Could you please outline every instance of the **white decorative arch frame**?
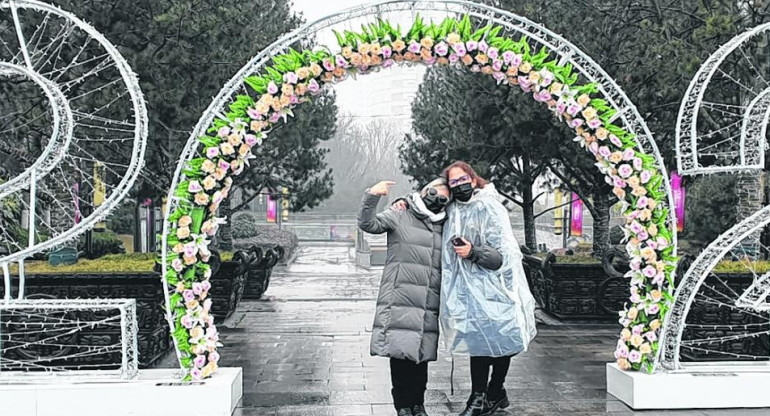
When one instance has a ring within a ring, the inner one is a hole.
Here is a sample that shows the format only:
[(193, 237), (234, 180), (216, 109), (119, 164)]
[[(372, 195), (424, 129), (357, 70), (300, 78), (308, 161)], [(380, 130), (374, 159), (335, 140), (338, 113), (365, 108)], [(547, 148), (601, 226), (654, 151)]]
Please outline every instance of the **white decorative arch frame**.
[[(52, 108), (53, 133), (46, 146), (33, 164), (19, 175), (0, 185), (0, 199), (19, 191), (29, 191), (29, 239), (27, 246), (0, 258), (0, 266), (3, 270), (6, 302), (11, 297), (9, 264), (19, 262), (19, 299), (24, 298), (24, 260), (34, 255), (63, 245), (77, 238), (106, 218), (128, 193), (139, 174), (143, 164), (147, 138), (147, 115), (145, 102), (137, 78), (126, 61), (112, 43), (91, 26), (74, 15), (55, 6), (34, 0), (1, 0), (0, 12), (10, 11), (15, 28), (19, 50), (12, 62), (0, 62), (0, 76), (21, 75), (36, 83), (44, 92)], [(72, 26), (70, 31), (81, 31), (88, 39), (96, 42), (105, 51), (103, 59), (109, 60), (120, 75), (109, 83), (122, 83), (128, 95), (132, 120), (122, 122), (132, 129), (131, 143), (132, 149), (125, 167), (124, 175), (116, 186), (111, 188), (103, 203), (72, 227), (43, 241), (35, 242), (37, 185), (67, 157), (75, 140), (73, 134), (80, 121), (90, 119), (80, 114), (77, 121), (73, 116), (71, 101), (80, 97), (70, 97), (57, 83), (57, 78), (61, 77), (61, 72), (54, 74), (41, 73), (36, 65), (23, 31), (24, 23), (19, 13), (22, 9), (25, 13), (38, 13), (51, 20), (58, 19)]]
[(753, 99), (744, 115), (739, 142), (739, 160), (737, 164), (709, 166), (702, 166), (699, 162), (699, 140), (701, 135), (698, 131), (698, 114), (705, 105), (704, 97), (713, 79), (726, 59), (753, 38), (766, 33), (770, 30), (770, 22), (737, 35), (723, 45), (704, 62), (691, 81), (680, 106), (676, 127), (676, 144), (678, 172), (684, 175), (692, 175), (743, 171), (763, 169), (766, 146), (765, 136), (768, 118), (768, 107), (770, 107), (770, 96), (767, 89)]
[[(739, 158), (735, 164), (716, 166), (700, 166), (697, 123), (698, 114), (704, 104), (704, 97), (714, 76), (729, 56), (755, 37), (768, 34), (770, 27), (769, 23), (761, 25), (739, 34), (723, 45), (707, 59), (694, 76), (682, 101), (677, 121), (676, 136), (676, 145), (678, 168), (683, 175), (690, 175), (760, 171), (764, 169), (767, 144), (767, 128), (770, 121), (770, 88), (763, 89), (751, 100), (742, 113), (739, 147)], [(753, 365), (732, 366), (730, 362), (721, 362), (719, 367), (697, 363), (683, 364), (681, 360), (681, 346), (687, 318), (697, 294), (715, 268), (741, 241), (761, 231), (770, 224), (770, 206), (765, 206), (720, 235), (703, 250), (693, 262), (676, 289), (674, 301), (667, 324), (661, 334), (658, 364), (663, 371), (686, 371), (733, 372), (740, 368), (750, 371), (756, 371), (758, 367)], [(742, 293), (735, 300), (735, 306), (757, 311), (766, 311), (770, 309), (767, 299), (770, 294), (770, 273), (763, 273)], [(768, 367), (760, 365), (764, 372)]]
[[(205, 378), (217, 369), (219, 339), (210, 314), (208, 240), (223, 220), (215, 217), (219, 204), (226, 198), (233, 181), (227, 172), (239, 173), (250, 158), (251, 147), (260, 144), (268, 127), (290, 115), (293, 104), (307, 100), (304, 91), (320, 89), (320, 84), (340, 80), (350, 71), (364, 72), (392, 60), (391, 53), (405, 61), (445, 64), (463, 62), (473, 70), (491, 74), (501, 83), (519, 85), (569, 123), (579, 134), (574, 140), (597, 156), (597, 165), (623, 201), (628, 220), (626, 230), (629, 241), (627, 248), (637, 267), (628, 274), (636, 291), (656, 293), (636, 301), (622, 313), (621, 322), (627, 328), (640, 324), (643, 315), (656, 321), (644, 329), (654, 334), (664, 321), (676, 259), (676, 232), (673, 199), (663, 159), (650, 132), (636, 108), (611, 77), (597, 63), (562, 37), (523, 17), (485, 5), (459, 0), (431, 1), (390, 1), (348, 9), (310, 23), (279, 39), (248, 62), (225, 85), (201, 117), (182, 152), (168, 196), (163, 232), (161, 257), (169, 323), (179, 362), (188, 379)], [(293, 51), (290, 46), (336, 24), (359, 18), (380, 19), (357, 34), (350, 31), (338, 36), (338, 50)], [(457, 19), (430, 26), (417, 19), (406, 36), (391, 27), (383, 16), (406, 12), (437, 12)], [(625, 368), (651, 369), (656, 355), (648, 342), (642, 352), (629, 347), (629, 339), (622, 339), (615, 355)], [(490, 26), (472, 33), (470, 18), (490, 22)], [(530, 54), (530, 41), (543, 47), (547, 56)], [(402, 39), (416, 52), (396, 53)], [(490, 48), (497, 53), (510, 52), (498, 66)], [(517, 40), (495, 36), (502, 31), (519, 36)], [(578, 77), (586, 84), (572, 85)], [(258, 92), (259, 102), (249, 96)], [(355, 63), (360, 57), (364, 65)]]

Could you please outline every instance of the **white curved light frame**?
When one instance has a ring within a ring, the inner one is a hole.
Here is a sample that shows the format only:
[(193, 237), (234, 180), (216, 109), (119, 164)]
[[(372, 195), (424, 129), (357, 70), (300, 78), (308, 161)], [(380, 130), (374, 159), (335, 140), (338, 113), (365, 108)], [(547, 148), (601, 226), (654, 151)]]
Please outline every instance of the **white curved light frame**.
[[(691, 82), (681, 104), (676, 128), (676, 147), (678, 167), (682, 175), (692, 175), (724, 172), (755, 171), (764, 169), (764, 155), (768, 122), (770, 121), (770, 88), (765, 89), (750, 102), (743, 115), (740, 140), (740, 161), (739, 165), (704, 167), (698, 167), (697, 130), (697, 115), (712, 77), (726, 58), (748, 40), (770, 29), (770, 22), (756, 27), (734, 37), (720, 48), (706, 60)], [(696, 371), (699, 366), (716, 371), (720, 368), (725, 371), (734, 371), (738, 368), (753, 371), (757, 368), (744, 364), (735, 367), (721, 361), (721, 368), (706, 364), (690, 363), (685, 366), (680, 361), (680, 348), (687, 316), (698, 291), (720, 261), (739, 243), (754, 233), (759, 232), (770, 223), (770, 206), (766, 206), (740, 222), (719, 236), (693, 261), (676, 290), (674, 304), (661, 334), (658, 363), (664, 371)], [(759, 311), (770, 309), (770, 305), (764, 303), (770, 291), (770, 273), (759, 278), (735, 300), (735, 306), (749, 308)], [(761, 370), (768, 371), (767, 366), (761, 365)]]
[[(34, 0), (0, 0), (0, 11), (9, 8), (14, 17), (25, 63), (24, 69), (26, 74), (34, 73), (33, 80), (41, 77), (33, 67), (18, 24), (18, 9), (28, 9), (51, 14), (65, 19), (70, 22), (100, 44), (114, 62), (130, 96), (134, 118), (133, 150), (124, 176), (114, 190), (105, 199), (104, 203), (94, 209), (92, 213), (81, 220), (78, 224), (62, 233), (40, 243), (34, 244), (34, 232), (30, 231), (30, 244), (25, 248), (0, 258), (6, 282), (6, 294), (10, 293), (8, 265), (18, 261), (22, 266), (24, 260), (36, 254), (64, 244), (77, 238), (102, 220), (115, 208), (128, 193), (139, 174), (144, 161), (144, 156), (147, 140), (147, 115), (145, 101), (140, 89), (138, 80), (129, 65), (112, 43), (91, 26), (72, 14), (52, 5)], [(35, 181), (52, 168), (66, 153), (66, 147), (53, 150), (51, 146), (71, 141), (72, 135), (71, 127), (58, 132), (67, 136), (62, 139), (53, 144), (49, 143), (44, 152), (45, 158), (40, 158), (19, 176), (27, 178), (15, 183), (28, 184), (31, 188), (30, 208), (34, 209), (36, 196), (34, 191)], [(23, 287), (23, 268), (20, 267), (20, 286)], [(52, 106), (57, 101), (51, 99)]]
[[(392, 0), (355, 7), (332, 14), (305, 25), (277, 40), (253, 58), (230, 79), (209, 106), (197, 123), (181, 155), (172, 181), (164, 214), (162, 249), (162, 277), (166, 302), (166, 318), (172, 331), (175, 327), (172, 320), (166, 273), (168, 262), (168, 246), (167, 237), (170, 227), (169, 214), (177, 208), (179, 200), (173, 193), (183, 178), (182, 171), (186, 163), (194, 157), (199, 137), (203, 135), (216, 117), (222, 117), (232, 97), (242, 85), (245, 77), (259, 72), (274, 56), (287, 50), (291, 44), (311, 37), (316, 33), (335, 24), (362, 17), (379, 17), (388, 12), (435, 12), (470, 16), (480, 18), (522, 34), (548, 48), (552, 54), (560, 58), (561, 63), (571, 62), (578, 73), (598, 85), (599, 94), (617, 111), (615, 120), (619, 119), (625, 129), (636, 136), (637, 146), (640, 151), (655, 158), (657, 169), (662, 173), (669, 206), (674, 207), (673, 198), (666, 168), (652, 135), (635, 106), (611, 77), (594, 61), (583, 52), (557, 34), (526, 18), (482, 4), (459, 0), (427, 1)], [(672, 232), (673, 255), (676, 255), (676, 222), (674, 210), (670, 210), (669, 216)], [(174, 339), (177, 356), (181, 366), (181, 355)], [(333, 49), (339, 49), (335, 44)]]
[(0, 76), (13, 75), (22, 75), (33, 81), (45, 92), (52, 109), (52, 134), (44, 150), (34, 163), (21, 174), (5, 182), (0, 185), (0, 200), (16, 191), (28, 188), (33, 181), (41, 178), (49, 173), (64, 156), (71, 141), (74, 127), (73, 117), (71, 109), (66, 98), (57, 85), (25, 67), (5, 62), (0, 62)]
[[(675, 141), (678, 172), (683, 175), (693, 175), (726, 172), (734, 173), (740, 171), (764, 169), (765, 136), (747, 136), (741, 135), (740, 146), (740, 164), (736, 165), (712, 166), (699, 166), (698, 157), (698, 134), (697, 127), (698, 115), (703, 104), (703, 97), (714, 75), (727, 57), (747, 41), (756, 36), (770, 30), (770, 23), (766, 23), (736, 36), (722, 46), (703, 63), (691, 81), (681, 103), (677, 119)], [(766, 132), (767, 116), (757, 129)], [(763, 101), (770, 98), (766, 94), (761, 94), (757, 97), (764, 96)], [(768, 104), (764, 103), (762, 107), (767, 108)]]

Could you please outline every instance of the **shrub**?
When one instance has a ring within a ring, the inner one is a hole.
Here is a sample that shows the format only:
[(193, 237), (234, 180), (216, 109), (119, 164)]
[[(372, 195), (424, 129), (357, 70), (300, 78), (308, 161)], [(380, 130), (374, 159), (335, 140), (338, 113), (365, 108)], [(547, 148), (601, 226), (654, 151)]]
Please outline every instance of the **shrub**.
[[(126, 253), (122, 243), (116, 234), (110, 231), (106, 231), (102, 232), (92, 232), (93, 243), (92, 246), (93, 251), (87, 257), (92, 259), (101, 257), (110, 254), (119, 254)], [(78, 244), (78, 251), (82, 252), (86, 252), (86, 241), (85, 237), (81, 237)]]
[(256, 237), (260, 234), (260, 227), (259, 225), (260, 221), (258, 217), (250, 212), (240, 212), (233, 216), (231, 234), (234, 239), (238, 239)]

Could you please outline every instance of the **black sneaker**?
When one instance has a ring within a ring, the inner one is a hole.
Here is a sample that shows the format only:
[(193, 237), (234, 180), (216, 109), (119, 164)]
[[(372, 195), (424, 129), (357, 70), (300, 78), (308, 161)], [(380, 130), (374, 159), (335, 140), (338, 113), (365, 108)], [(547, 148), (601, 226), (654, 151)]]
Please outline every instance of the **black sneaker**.
[(485, 392), (475, 392), (470, 396), (466, 409), (458, 416), (481, 416), (487, 414), (488, 404), (486, 394)]
[(397, 416), (414, 416), (411, 409), (409, 408), (402, 408), (397, 410)]
[(491, 414), (500, 409), (504, 409), (510, 406), (510, 403), (505, 390), (503, 389), (498, 392), (494, 393), (490, 393), (487, 400), (488, 407), (487, 414)]
[(413, 416), (428, 416), (424, 406), (422, 405), (416, 405), (411, 408)]

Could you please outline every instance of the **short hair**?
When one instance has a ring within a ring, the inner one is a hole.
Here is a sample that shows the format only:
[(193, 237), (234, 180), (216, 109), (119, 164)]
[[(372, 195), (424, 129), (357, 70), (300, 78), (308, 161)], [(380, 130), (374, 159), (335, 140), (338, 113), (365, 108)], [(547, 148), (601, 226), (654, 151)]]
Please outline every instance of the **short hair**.
[(450, 188), (446, 179), (442, 177), (440, 177), (433, 180), (427, 184), (421, 189), (420, 194), (425, 195), (430, 188), (438, 188), (442, 187), (447, 189), (451, 197), (451, 192)]

